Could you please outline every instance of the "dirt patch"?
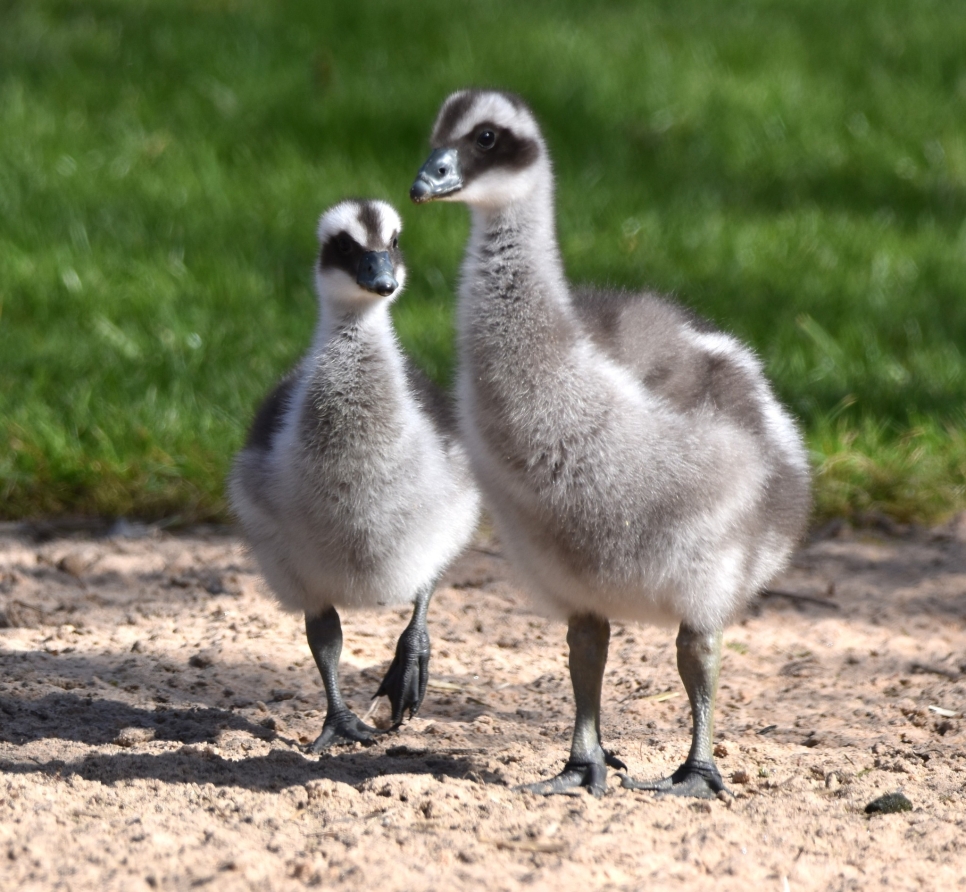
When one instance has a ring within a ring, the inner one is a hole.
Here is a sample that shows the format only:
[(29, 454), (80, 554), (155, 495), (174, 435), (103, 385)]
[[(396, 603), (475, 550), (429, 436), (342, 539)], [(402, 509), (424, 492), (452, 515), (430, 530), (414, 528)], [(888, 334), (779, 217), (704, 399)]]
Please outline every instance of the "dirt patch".
[[(482, 540), (449, 573), (430, 610), (434, 677), (421, 715), (370, 748), (343, 748), (317, 759), (302, 751), (321, 729), (325, 701), (299, 617), (282, 613), (262, 593), (254, 565), (235, 537), (212, 530), (177, 536), (131, 528), (114, 537), (27, 535), (11, 526), (0, 532), (0, 888), (73, 890), (377, 888), (382, 892), (419, 889), (626, 889), (805, 890), (966, 888), (966, 524), (893, 536), (839, 532), (810, 541), (775, 588), (787, 594), (763, 598), (744, 621), (727, 630), (716, 731), (718, 765), (736, 797), (729, 802), (681, 800), (622, 790), (612, 773), (609, 795), (541, 799), (510, 788), (557, 772), (567, 755), (572, 714), (563, 625), (531, 615), (494, 541)], [(665, 774), (683, 761), (689, 741), (690, 713), (674, 664), (673, 630), (616, 625), (604, 690), (603, 735), (637, 778)], [(346, 615), (343, 682), (350, 706), (365, 714), (408, 616), (407, 611)], [(912, 811), (866, 815), (866, 804), (895, 791), (905, 794)], [(378, 702), (370, 721), (385, 721), (388, 706)]]

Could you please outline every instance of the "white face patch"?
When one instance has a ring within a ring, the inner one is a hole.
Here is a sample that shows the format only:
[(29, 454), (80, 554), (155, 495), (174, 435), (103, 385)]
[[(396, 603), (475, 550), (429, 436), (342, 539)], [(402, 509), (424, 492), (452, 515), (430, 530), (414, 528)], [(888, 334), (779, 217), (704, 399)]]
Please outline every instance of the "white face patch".
[(402, 292), (406, 283), (407, 273), (406, 267), (400, 262), (394, 267), (394, 276), (398, 284), (396, 290), (389, 295), (384, 297), (373, 293), (361, 287), (354, 279), (341, 269), (320, 269), (317, 265), (315, 274), (317, 293), (322, 301), (331, 305), (341, 305), (347, 308), (395, 300)]
[(325, 212), (320, 218), (317, 230), (318, 240), (321, 245), (340, 232), (345, 232), (361, 245), (365, 245), (367, 240), (366, 231), (358, 217), (359, 207), (357, 203), (350, 201), (344, 201)]
[(392, 206), (382, 201), (373, 201), (372, 204), (378, 209), (380, 217), (380, 230), (382, 245), (388, 247), (393, 237), (400, 235), (402, 228), (402, 223), (398, 214)]
[[(530, 112), (522, 107), (515, 107), (502, 93), (488, 92), (479, 95), (451, 131), (450, 138), (459, 139), (471, 132), (475, 127), (484, 122), (493, 124), (500, 128), (512, 130), (517, 136), (542, 142), (540, 131)], [(443, 112), (452, 101), (466, 93), (463, 91), (452, 96), (444, 103)]]
[(387, 250), (394, 235), (398, 236), (402, 228), (401, 219), (393, 207), (385, 202), (376, 200), (367, 203), (376, 210), (379, 220), (379, 239), (375, 242), (370, 236), (360, 217), (362, 209), (357, 201), (347, 200), (336, 205), (324, 213), (319, 221), (317, 232), (320, 245), (341, 232), (346, 232), (360, 245), (370, 250)]
[(482, 208), (507, 206), (523, 200), (531, 194), (545, 176), (542, 170), (531, 167), (522, 171), (510, 173), (501, 169), (488, 171), (478, 176), (458, 192), (441, 200), (451, 200)]

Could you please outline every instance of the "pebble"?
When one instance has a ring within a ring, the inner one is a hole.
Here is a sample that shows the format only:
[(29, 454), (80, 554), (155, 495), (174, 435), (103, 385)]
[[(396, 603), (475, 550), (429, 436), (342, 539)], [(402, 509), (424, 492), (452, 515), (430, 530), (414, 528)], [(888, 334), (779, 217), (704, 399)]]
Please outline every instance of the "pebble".
[(115, 745), (127, 748), (138, 744), (152, 741), (155, 736), (155, 731), (151, 729), (135, 727), (131, 727), (120, 730), (112, 742)]
[(76, 550), (68, 553), (61, 558), (57, 564), (57, 568), (62, 571), (67, 573), (73, 577), (78, 578), (91, 566), (96, 556), (88, 550)]
[(900, 792), (894, 792), (877, 798), (866, 805), (865, 810), (865, 814), (887, 814), (903, 812), (912, 810), (913, 806), (911, 802), (905, 795)]

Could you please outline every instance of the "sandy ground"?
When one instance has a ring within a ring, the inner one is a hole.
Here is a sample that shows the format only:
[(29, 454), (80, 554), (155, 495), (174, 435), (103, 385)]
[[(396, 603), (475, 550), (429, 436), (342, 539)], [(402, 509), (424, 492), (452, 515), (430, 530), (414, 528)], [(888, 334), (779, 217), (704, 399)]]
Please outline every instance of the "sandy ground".
[[(826, 529), (806, 544), (776, 588), (805, 597), (767, 597), (727, 633), (716, 729), (718, 764), (736, 798), (698, 802), (622, 790), (612, 773), (608, 796), (536, 798), (511, 787), (557, 772), (566, 757), (572, 716), (563, 625), (531, 615), (494, 540), (483, 537), (449, 573), (432, 606), (433, 678), (421, 715), (371, 747), (344, 747), (319, 758), (303, 751), (320, 729), (324, 711), (321, 684), (305, 642), (301, 618), (282, 613), (263, 593), (251, 559), (229, 531), (197, 530), (184, 536), (124, 525), (107, 535), (7, 526), (0, 530), (0, 889), (140, 890), (452, 889), (646, 889), (729, 890), (966, 889), (966, 516), (939, 531)], [(603, 735), (638, 778), (667, 773), (683, 760), (689, 741), (690, 711), (675, 669), (672, 630), (614, 626), (604, 694)], [(350, 705), (364, 715), (408, 616), (404, 611), (347, 615), (342, 673)], [(897, 790), (910, 799), (911, 812), (867, 816), (867, 803)], [(388, 705), (381, 700), (369, 720), (386, 721)]]

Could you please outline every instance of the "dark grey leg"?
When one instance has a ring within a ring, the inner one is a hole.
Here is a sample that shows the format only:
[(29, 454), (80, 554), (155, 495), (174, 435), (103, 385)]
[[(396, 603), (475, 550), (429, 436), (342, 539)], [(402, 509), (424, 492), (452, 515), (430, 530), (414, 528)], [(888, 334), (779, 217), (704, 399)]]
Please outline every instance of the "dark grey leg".
[(306, 614), (305, 622), (307, 639), (324, 684), (327, 700), (327, 712), (322, 732), (309, 748), (310, 752), (319, 753), (335, 743), (357, 742), (371, 743), (380, 732), (361, 721), (344, 703), (340, 690), (338, 669), (343, 640), (340, 618), (335, 608), (330, 608), (319, 616), (311, 618)]
[(394, 658), (374, 697), (387, 696), (391, 703), (393, 727), (397, 727), (402, 723), (405, 710), (409, 710), (410, 718), (416, 715), (424, 698), (429, 676), (428, 670), (431, 648), (426, 620), (428, 608), (435, 586), (435, 581), (417, 593), (412, 619), (398, 640)]
[(720, 791), (727, 791), (713, 759), (713, 731), (715, 702), (721, 662), (722, 631), (698, 632), (682, 624), (677, 639), (677, 654), (678, 668), (691, 705), (693, 721), (691, 749), (685, 763), (669, 777), (650, 781), (635, 781), (626, 776), (621, 779), (625, 788), (650, 790), (700, 798), (715, 798)]
[(606, 791), (606, 767), (626, 768), (621, 761), (602, 748), (599, 730), (600, 706), (603, 676), (606, 662), (610, 632), (609, 621), (589, 613), (570, 617), (567, 639), (570, 650), (569, 665), (576, 706), (576, 717), (570, 756), (562, 772), (550, 780), (522, 786), (518, 789), (543, 795), (556, 794), (577, 795), (580, 787), (587, 787), (594, 796), (602, 796)]

